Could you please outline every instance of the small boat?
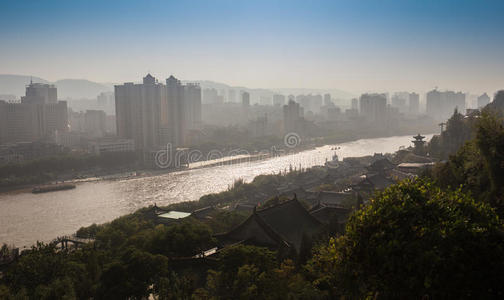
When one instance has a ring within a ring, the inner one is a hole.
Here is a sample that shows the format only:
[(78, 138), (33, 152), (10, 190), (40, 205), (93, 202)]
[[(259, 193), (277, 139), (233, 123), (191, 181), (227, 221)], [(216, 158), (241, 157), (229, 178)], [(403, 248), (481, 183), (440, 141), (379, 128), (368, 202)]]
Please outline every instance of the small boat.
[(68, 183), (63, 183), (59, 184), (54, 184), (41, 186), (37, 186), (32, 189), (32, 193), (36, 194), (39, 193), (43, 193), (55, 191), (67, 190), (76, 188), (76, 185)]

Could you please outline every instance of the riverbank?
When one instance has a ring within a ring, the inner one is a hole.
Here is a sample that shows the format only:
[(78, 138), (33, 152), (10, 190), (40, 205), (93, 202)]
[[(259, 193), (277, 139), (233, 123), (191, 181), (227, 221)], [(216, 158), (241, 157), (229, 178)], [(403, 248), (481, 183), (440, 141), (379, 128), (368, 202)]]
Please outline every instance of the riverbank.
[[(241, 179), (245, 182), (250, 182), (259, 175), (276, 174), (287, 171), (292, 167), (309, 168), (313, 166), (322, 165), (334, 155), (333, 146), (323, 146), (289, 155), (280, 156), (246, 163), (182, 170), (167, 173), (153, 174), (142, 174), (138, 177), (122, 180), (101, 180), (79, 183), (76, 189), (45, 194), (17, 193), (0, 194), (0, 242), (18, 245), (32, 245), (36, 240), (49, 241), (58, 236), (71, 234), (81, 227), (108, 222), (116, 218), (133, 212), (141, 208), (151, 205), (167, 206), (174, 203), (199, 200), (202, 196), (225, 191), (237, 180)], [(411, 145), (411, 135), (406, 136), (358, 140), (339, 144), (338, 158), (365, 156), (380, 153), (391, 153), (397, 151), (399, 147)]]
[[(191, 163), (188, 168), (174, 169), (159, 169), (132, 167), (121, 167), (120, 170), (102, 170), (92, 169), (80, 171), (78, 175), (71, 173), (62, 174), (58, 178), (51, 180), (38, 182), (33, 184), (28, 184), (9, 186), (0, 186), (0, 194), (23, 193), (30, 192), (33, 187), (37, 185), (52, 184), (58, 182), (62, 182), (76, 184), (105, 180), (122, 180), (130, 178), (137, 178), (155, 176), (185, 170), (213, 167), (221, 165), (234, 164), (269, 159), (278, 155), (293, 154), (323, 146), (344, 143), (372, 138), (384, 138), (398, 136), (396, 135), (386, 135), (378, 137), (370, 137), (365, 134), (358, 137), (349, 136), (339, 137), (326, 137), (312, 138), (300, 141), (300, 143), (293, 148), (289, 148), (284, 145), (275, 147), (275, 152), (270, 149), (265, 149), (255, 154), (227, 156), (223, 154), (218, 159), (198, 161)], [(240, 153), (241, 149), (236, 149), (226, 153)]]

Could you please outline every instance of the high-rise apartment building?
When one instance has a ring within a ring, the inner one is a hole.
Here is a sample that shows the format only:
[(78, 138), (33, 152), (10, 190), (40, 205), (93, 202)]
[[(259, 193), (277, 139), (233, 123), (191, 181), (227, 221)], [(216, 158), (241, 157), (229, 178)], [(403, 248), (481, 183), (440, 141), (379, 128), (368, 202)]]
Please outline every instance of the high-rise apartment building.
[(229, 89), (228, 92), (228, 102), (232, 102), (232, 103), (236, 102), (236, 91), (232, 89)]
[(480, 96), (477, 98), (477, 102), (478, 108), (482, 108), (489, 104), (491, 99), (490, 98), (487, 94), (488, 93), (484, 93), (484, 94)]
[(292, 100), (289, 100), (288, 104), (283, 106), (283, 118), (284, 132), (287, 133), (294, 132), (300, 134), (302, 130), (301, 130), (303, 115), (304, 115), (303, 108), (300, 107), (300, 104)]
[(143, 80), (143, 84), (126, 83), (115, 87), (116, 114), (117, 134), (119, 138), (135, 140), (135, 150), (144, 153), (154, 151), (164, 147), (170, 142), (174, 147), (184, 146), (186, 142), (188, 131), (199, 128), (201, 124), (201, 90), (198, 84), (191, 84), (183, 85), (180, 80), (172, 76), (166, 79), (166, 85), (159, 83), (149, 73)]
[(281, 106), (285, 105), (285, 96), (280, 94), (277, 94), (273, 95), (273, 105), (276, 106)]
[(186, 124), (186, 128), (189, 130), (194, 130), (200, 128), (201, 124), (201, 89), (198, 83), (187, 83), (185, 86), (184, 95), (184, 99), (183, 103), (185, 107), (184, 111), (186, 116), (184, 120)]
[(202, 90), (202, 102), (206, 104), (218, 104), (222, 103), (222, 97), (219, 97), (218, 92), (216, 89), (207, 89), (209, 88)]
[(53, 85), (38, 83), (29, 82), (31, 84), (27, 86), (25, 96), (21, 97), (21, 102), (29, 104), (47, 104), (51, 103), (53, 104), (57, 103), (57, 88)]
[(250, 94), (247, 92), (243, 91), (242, 94), (242, 105), (245, 106), (250, 106)]
[(87, 110), (84, 114), (84, 132), (88, 133), (90, 137), (100, 138), (104, 136), (106, 132), (106, 113), (101, 110)]
[(403, 113), (405, 113), (409, 111), (408, 104), (409, 93), (405, 92), (398, 92), (400, 93), (395, 93), (391, 98), (391, 105), (393, 108), (397, 108), (398, 112)]
[(385, 121), (387, 112), (387, 99), (385, 94), (363, 94), (360, 98), (359, 103), (360, 105), (359, 114), (364, 117), (371, 122), (380, 122)]
[(14, 103), (8, 103), (0, 100), (0, 144), (19, 142), (30, 142), (39, 139), (43, 134), (42, 130), (41, 117), (42, 112), (38, 106), (34, 104)]
[(52, 138), (55, 132), (59, 131), (63, 132), (68, 130), (68, 124), (67, 105), (66, 101), (57, 101), (57, 88), (53, 85), (34, 83), (31, 82), (26, 88), (26, 95), (21, 98), (21, 103), (9, 103), (0, 101), (0, 143), (25, 142), (30, 142), (42, 139)]
[(351, 101), (351, 109), (357, 111), (358, 111), (359, 107), (359, 100), (357, 98), (353, 98)]
[(441, 92), (437, 90), (433, 90), (428, 92), (426, 96), (426, 113), (430, 116), (439, 121), (443, 121), (449, 118), (453, 113), (455, 109), (464, 114), (465, 110), (465, 94), (460, 92), (455, 92), (451, 91)]
[(419, 98), (419, 94), (415, 93), (410, 93), (408, 99), (409, 97), (409, 113), (414, 115), (419, 113), (419, 102), (420, 104)]
[(161, 102), (165, 97), (166, 90), (164, 86), (158, 83), (152, 75), (148, 74), (143, 79), (143, 84), (126, 83), (122, 85), (115, 85), (115, 92), (117, 134), (119, 138), (129, 139), (133, 139), (135, 143), (135, 149), (145, 152), (155, 150), (159, 144), (159, 134), (161, 114), (162, 113)]
[(327, 106), (328, 106), (332, 104), (331, 96), (328, 92), (327, 94), (324, 94), (324, 105)]

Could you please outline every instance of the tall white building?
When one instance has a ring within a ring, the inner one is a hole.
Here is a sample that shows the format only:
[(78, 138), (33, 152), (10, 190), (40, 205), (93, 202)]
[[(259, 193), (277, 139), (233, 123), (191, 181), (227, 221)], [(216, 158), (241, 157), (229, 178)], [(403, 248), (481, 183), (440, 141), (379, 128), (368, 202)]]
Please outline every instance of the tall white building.
[(302, 126), (304, 113), (303, 108), (298, 103), (293, 100), (289, 100), (288, 104), (283, 106), (283, 118), (284, 132), (289, 133), (293, 132), (296, 133), (301, 134), (303, 130)]
[(201, 124), (201, 90), (198, 84), (191, 84), (183, 85), (175, 76), (170, 76), (166, 81), (166, 85), (157, 82), (149, 73), (143, 80), (143, 84), (126, 83), (115, 87), (116, 116), (117, 132), (118, 137), (124, 139), (133, 139), (136, 151), (146, 153), (162, 149), (169, 143), (175, 147), (186, 146), (187, 137), (189, 130), (198, 129)]
[(484, 93), (484, 94), (478, 97), (477, 102), (478, 108), (482, 108), (489, 104), (491, 99), (490, 98), (487, 94), (488, 93)]
[(419, 94), (415, 93), (410, 93), (409, 96), (409, 113), (414, 115), (419, 113), (419, 109), (420, 103), (419, 98)]
[(380, 122), (385, 121), (387, 113), (387, 98), (385, 94), (363, 94), (360, 98), (359, 103), (360, 105), (359, 114), (364, 117), (371, 122)]
[(456, 108), (460, 113), (464, 113), (466, 108), (465, 101), (466, 96), (464, 93), (458, 92), (449, 91), (441, 92), (437, 90), (433, 90), (428, 92), (426, 96), (426, 113), (430, 116), (439, 121), (443, 121), (449, 118), (453, 113)]
[(166, 97), (165, 93), (166, 91), (164, 86), (156, 82), (155, 78), (149, 74), (143, 78), (143, 84), (126, 83), (122, 85), (115, 85), (115, 92), (117, 134), (119, 138), (128, 139), (133, 139), (135, 144), (135, 150), (146, 152), (156, 150), (159, 144), (159, 125), (162, 114), (161, 105), (161, 101)]
[(281, 106), (285, 105), (285, 96), (280, 94), (277, 94), (273, 95), (273, 105), (276, 106)]

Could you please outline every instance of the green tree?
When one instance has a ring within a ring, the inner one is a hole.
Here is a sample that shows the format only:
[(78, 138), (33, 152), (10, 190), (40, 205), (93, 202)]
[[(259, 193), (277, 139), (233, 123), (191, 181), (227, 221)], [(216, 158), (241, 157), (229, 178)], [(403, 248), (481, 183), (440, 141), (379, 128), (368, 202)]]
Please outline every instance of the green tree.
[(438, 164), (434, 167), (430, 174), (442, 188), (454, 188), (462, 186), (463, 191), (470, 193), (477, 201), (489, 202), (490, 196), (490, 181), (485, 163), (476, 142), (473, 140), (466, 143), (456, 154), (451, 156), (447, 162)]
[(503, 298), (504, 290), (501, 281), (504, 276), (504, 245), (502, 235), (502, 225), (498, 217), (488, 204), (477, 202), (459, 190), (455, 191), (444, 191), (427, 180), (408, 181), (395, 185), (376, 195), (367, 206), (353, 214), (348, 222), (345, 235), (331, 240), (329, 244), (318, 249), (316, 254), (308, 266), (316, 285), (333, 297), (344, 295), (357, 298), (375, 297), (382, 298), (419, 298), (427, 295), (434, 298)]
[(320, 298), (320, 294), (311, 283), (306, 280), (296, 267), (292, 260), (285, 260), (279, 267), (276, 261), (274, 252), (268, 250), (264, 248), (240, 245), (224, 250), (220, 257), (219, 269), (208, 271), (207, 286), (207, 290), (197, 290), (194, 297), (198, 299), (203, 299), (207, 298), (216, 299), (315, 299)]
[(472, 194), (477, 200), (487, 202), (497, 209), (500, 216), (504, 216), (504, 120), (494, 111), (489, 109), (485, 109), (475, 123), (474, 127), (475, 133), (475, 138), (469, 141), (454, 154), (450, 156), (447, 162), (438, 164), (430, 174), (440, 186), (445, 188), (462, 186), (463, 190)]
[(175, 224), (167, 226), (163, 225), (159, 225), (154, 229), (148, 250), (153, 253), (160, 254), (170, 257), (189, 257), (214, 247), (215, 241), (212, 237), (212, 233), (208, 226), (192, 221), (194, 222), (184, 222), (179, 224)]
[(100, 279), (100, 285), (97, 291), (97, 299), (141, 299), (150, 295), (153, 291), (153, 285), (168, 272), (168, 259), (160, 255), (155, 255), (130, 247), (125, 250), (119, 261), (114, 261), (106, 267)]
[(11, 295), (9, 288), (7, 286), (0, 284), (0, 299), (9, 299), (9, 298)]
[(499, 118), (496, 114), (485, 110), (479, 120), (477, 126), (476, 142), (481, 153), (490, 179), (490, 200), (493, 205), (503, 211), (504, 203), (504, 132), (503, 119)]

